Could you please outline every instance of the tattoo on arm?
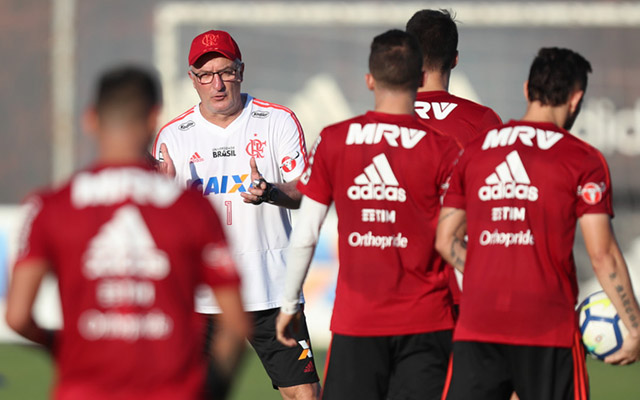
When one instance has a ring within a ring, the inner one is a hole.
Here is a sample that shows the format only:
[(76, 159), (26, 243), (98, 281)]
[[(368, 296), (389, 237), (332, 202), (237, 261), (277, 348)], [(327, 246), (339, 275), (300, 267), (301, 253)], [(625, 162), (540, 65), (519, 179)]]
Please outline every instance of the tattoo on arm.
[(466, 249), (466, 244), (457, 237), (454, 237), (451, 247), (451, 257), (455, 265), (462, 267), (464, 267), (465, 262), (460, 255), (457, 250), (456, 245), (458, 245)]
[[(636, 314), (632, 305), (632, 301), (629, 295), (624, 289), (622, 285), (616, 285), (615, 288), (616, 291), (619, 295), (622, 301), (623, 306), (623, 310), (627, 315), (631, 323), (632, 327), (636, 329), (640, 327), (640, 318)], [(610, 279), (613, 274), (615, 277), (615, 273), (610, 274)]]

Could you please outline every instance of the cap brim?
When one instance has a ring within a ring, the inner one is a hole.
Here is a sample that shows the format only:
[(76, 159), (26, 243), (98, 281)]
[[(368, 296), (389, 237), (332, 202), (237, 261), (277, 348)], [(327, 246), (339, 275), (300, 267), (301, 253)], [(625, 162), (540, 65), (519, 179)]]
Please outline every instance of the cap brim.
[(233, 61), (234, 61), (236, 57), (232, 54), (228, 52), (218, 49), (206, 49), (194, 56), (189, 59), (189, 65), (193, 65), (196, 64), (199, 59), (203, 56), (210, 53), (215, 53), (219, 54), (224, 57)]

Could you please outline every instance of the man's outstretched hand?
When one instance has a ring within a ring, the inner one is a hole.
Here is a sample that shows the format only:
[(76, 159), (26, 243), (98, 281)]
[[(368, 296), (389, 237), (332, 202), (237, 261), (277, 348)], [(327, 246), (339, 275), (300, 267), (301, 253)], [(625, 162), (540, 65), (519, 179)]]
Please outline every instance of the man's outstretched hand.
[(169, 154), (169, 152), (165, 143), (161, 143), (160, 152), (162, 156), (163, 161), (160, 161), (157, 165), (157, 170), (161, 173), (172, 178), (176, 176), (176, 171), (174, 163)]
[(262, 203), (264, 200), (264, 196), (268, 187), (267, 183), (262, 176), (258, 169), (256, 161), (254, 157), (251, 157), (250, 162), (250, 166), (251, 172), (250, 176), (252, 184), (249, 188), (247, 192), (240, 193), (244, 202), (257, 205)]

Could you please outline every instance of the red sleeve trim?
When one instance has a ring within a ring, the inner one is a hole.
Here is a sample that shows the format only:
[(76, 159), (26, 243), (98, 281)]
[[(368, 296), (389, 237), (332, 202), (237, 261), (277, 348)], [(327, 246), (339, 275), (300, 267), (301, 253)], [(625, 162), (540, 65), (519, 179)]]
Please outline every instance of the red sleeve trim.
[(294, 112), (290, 109), (281, 105), (254, 98), (253, 100), (256, 105), (267, 108), (272, 108), (284, 111), (288, 113), (292, 118), (297, 127), (298, 131), (298, 137), (300, 150), (303, 157), (305, 168), (306, 168), (308, 161), (307, 151), (306, 149), (303, 129), (297, 117)]

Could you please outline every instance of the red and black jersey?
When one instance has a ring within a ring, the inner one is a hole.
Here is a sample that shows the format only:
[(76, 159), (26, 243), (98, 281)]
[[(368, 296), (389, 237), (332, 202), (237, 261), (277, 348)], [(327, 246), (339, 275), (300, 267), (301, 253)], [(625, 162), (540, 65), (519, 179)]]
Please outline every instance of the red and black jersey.
[(128, 399), (141, 398), (158, 399), (197, 398), (202, 389), (206, 364), (202, 350), (204, 343), (202, 320), (194, 311), (194, 298), (198, 285), (205, 284), (214, 287), (225, 285), (239, 286), (239, 279), (229, 253), (217, 215), (208, 202), (198, 193), (181, 189), (174, 182), (150, 169), (133, 166), (102, 166), (78, 173), (63, 187), (30, 197), (27, 201), (27, 218), (21, 239), (16, 268), (27, 268), (29, 259), (47, 261), (58, 278), (64, 326), (56, 344), (57, 382), (54, 397), (62, 399)]
[(455, 167), (443, 206), (465, 209), (467, 214), (468, 248), (459, 318), (454, 340), (490, 342), (523, 345), (571, 347), (577, 323), (574, 309), (578, 292), (575, 266), (572, 252), (577, 219), (587, 213), (604, 213), (612, 216), (610, 176), (606, 162), (598, 150), (553, 124), (512, 121), (493, 129), (468, 144)]
[(339, 251), (339, 272), (331, 328), (333, 332), (345, 335), (366, 336), (399, 335), (452, 329), (451, 301), (448, 291), (448, 276), (433, 246), (442, 189), (450, 174), (452, 162), (460, 150), (452, 139), (426, 129), (411, 115), (395, 115), (369, 111), (364, 115), (324, 128), (316, 142), (308, 169), (304, 172), (298, 185), (301, 192), (315, 201), (329, 205), (334, 201), (338, 217)]

